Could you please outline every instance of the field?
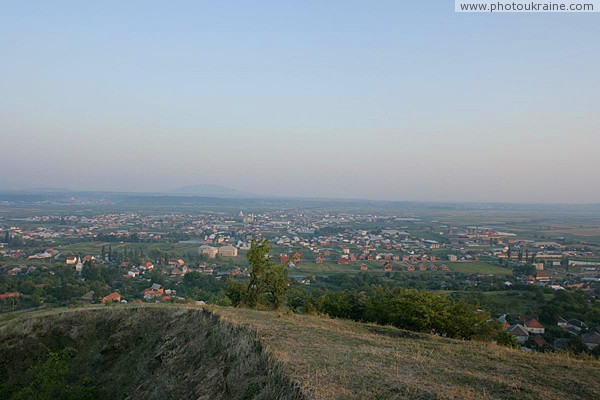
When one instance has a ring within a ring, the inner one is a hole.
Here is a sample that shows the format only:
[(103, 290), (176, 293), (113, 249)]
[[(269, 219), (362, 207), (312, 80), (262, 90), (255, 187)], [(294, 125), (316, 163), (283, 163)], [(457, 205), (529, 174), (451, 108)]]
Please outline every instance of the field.
[(476, 273), (485, 274), (504, 275), (508, 275), (512, 273), (511, 269), (502, 268), (497, 265), (489, 263), (483, 262), (446, 262), (445, 264), (449, 266), (451, 271), (464, 273), (471, 274)]
[(96, 242), (84, 242), (72, 244), (55, 246), (57, 249), (65, 253), (79, 253), (83, 255), (88, 254), (99, 254), (103, 245), (107, 251), (109, 246), (111, 246), (113, 251), (121, 251), (126, 248), (135, 250), (143, 248), (146, 253), (156, 249), (158, 250), (175, 252), (179, 254), (183, 254), (187, 252), (192, 252), (196, 253), (199, 245), (200, 244), (188, 243), (120, 243)]

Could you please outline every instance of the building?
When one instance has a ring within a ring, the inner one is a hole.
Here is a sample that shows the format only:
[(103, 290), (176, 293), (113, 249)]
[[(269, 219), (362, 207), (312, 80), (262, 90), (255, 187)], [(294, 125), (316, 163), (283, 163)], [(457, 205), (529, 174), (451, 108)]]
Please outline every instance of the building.
[(95, 291), (90, 291), (88, 292), (79, 298), (79, 302), (91, 304), (93, 301)]
[(515, 338), (519, 344), (524, 344), (529, 338), (529, 332), (524, 326), (517, 324), (508, 327), (506, 331), (515, 337)]
[(81, 258), (78, 258), (75, 267), (75, 271), (78, 272), (82, 272), (83, 266), (83, 262), (82, 264)]
[(104, 303), (120, 302), (121, 300), (121, 295), (117, 292), (113, 292), (106, 296), (101, 299), (101, 302)]
[(225, 246), (219, 247), (218, 251), (218, 255), (222, 257), (237, 257), (238, 253), (238, 252), (237, 248), (231, 245), (227, 245)]
[(292, 257), (294, 263), (299, 263), (301, 261), (302, 257), (301, 253), (299, 252), (295, 252)]
[(0, 300), (6, 300), (11, 298), (13, 299), (21, 297), (21, 293), (17, 292), (5, 292), (7, 293), (0, 294)]
[(544, 326), (535, 319), (531, 319), (527, 321), (524, 324), (528, 331), (531, 333), (544, 334), (545, 330)]
[(584, 344), (585, 344), (589, 351), (594, 351), (599, 345), (600, 347), (600, 333), (596, 332), (589, 332), (591, 333), (583, 334), (581, 337)]
[(448, 255), (448, 261), (453, 262), (454, 262), (458, 261), (458, 257), (455, 255), (452, 254)]
[(440, 247), (440, 243), (434, 240), (426, 240), (423, 242), (428, 248), (433, 249), (439, 249)]
[(143, 291), (143, 295), (144, 299), (149, 300), (154, 298), (161, 297), (164, 295), (165, 291), (163, 287), (159, 284), (153, 283), (150, 288), (146, 289)]
[(198, 248), (198, 251), (201, 256), (202, 255), (206, 256), (210, 259), (214, 259), (218, 253), (218, 249), (215, 247), (207, 245), (203, 245)]
[(546, 272), (542, 271), (536, 273), (536, 280), (539, 282), (548, 282), (550, 281), (550, 277)]
[(533, 339), (534, 342), (537, 347), (541, 350), (543, 350), (549, 348), (550, 346), (544, 338), (540, 335), (535, 335)]
[(537, 271), (543, 271), (544, 269), (544, 263), (533, 263), (533, 265)]

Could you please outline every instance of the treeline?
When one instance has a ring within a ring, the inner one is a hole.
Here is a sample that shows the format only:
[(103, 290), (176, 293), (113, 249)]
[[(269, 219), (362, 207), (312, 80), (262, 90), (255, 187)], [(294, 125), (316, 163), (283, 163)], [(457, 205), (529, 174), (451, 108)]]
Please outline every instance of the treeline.
[[(94, 241), (114, 243), (126, 242), (127, 243), (155, 243), (158, 241), (153, 238), (140, 238), (138, 234), (139, 233), (135, 233), (123, 235), (116, 235), (108, 233), (100, 233), (93, 239)], [(191, 235), (175, 232), (168, 232), (170, 233), (163, 234), (161, 242), (170, 243), (176, 243), (180, 241), (185, 241), (191, 239)]]
[(498, 323), (492, 319), (488, 313), (478, 310), (474, 307), (462, 301), (455, 301), (443, 296), (413, 289), (373, 287), (371, 291), (344, 291), (328, 292), (304, 305), (306, 312), (317, 312), (334, 317), (350, 319), (362, 322), (369, 322), (385, 325), (392, 325), (399, 328), (419, 332), (432, 333), (437, 335), (454, 338), (465, 339), (495, 340), (502, 344), (514, 345), (513, 340), (502, 332)]
[(540, 307), (539, 314), (539, 318), (541, 322), (551, 325), (557, 325), (559, 318), (570, 319), (578, 319), (585, 322), (590, 326), (595, 326), (600, 325), (600, 302), (596, 297), (588, 296), (584, 292), (559, 290), (550, 301), (546, 302)]

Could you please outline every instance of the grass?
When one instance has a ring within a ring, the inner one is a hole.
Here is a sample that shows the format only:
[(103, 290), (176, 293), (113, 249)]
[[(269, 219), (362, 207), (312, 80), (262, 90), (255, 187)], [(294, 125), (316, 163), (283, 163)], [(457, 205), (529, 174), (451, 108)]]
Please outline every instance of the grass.
[[(42, 310), (20, 315), (9, 321), (0, 321), (0, 398), (9, 399), (26, 390), (41, 391), (38, 398), (81, 398), (84, 388), (94, 394), (85, 398), (148, 399), (281, 399), (300, 400), (304, 398), (299, 389), (282, 373), (280, 365), (264, 352), (254, 333), (226, 322), (200, 309), (163, 306), (100, 306), (75, 309)], [(67, 348), (74, 349), (74, 357), (70, 359), (63, 373), (49, 370), (44, 379), (52, 384), (40, 387), (31, 385), (31, 372), (43, 364), (49, 352), (59, 352)]]
[(214, 311), (229, 321), (255, 329), (259, 339), (276, 359), (283, 362), (285, 372), (321, 399), (558, 399), (598, 399), (600, 391), (600, 361), (574, 359), (564, 354), (528, 353), (491, 344), (453, 340), (408, 332), (393, 328), (313, 316), (304, 316), (228, 308), (219, 308)]
[(65, 254), (70, 253), (80, 253), (84, 255), (89, 254), (99, 254), (103, 245), (107, 252), (110, 246), (113, 251), (122, 251), (126, 248), (130, 250), (132, 249), (136, 250), (142, 248), (147, 254), (153, 250), (171, 251), (179, 254), (183, 254), (187, 252), (197, 252), (197, 248), (201, 245), (192, 243), (148, 243), (118, 242), (114, 243), (104, 242), (83, 242), (79, 243), (58, 245), (54, 247)]
[[(190, 306), (148, 305), (130, 306), (90, 307), (71, 310), (59, 309), (36, 311), (0, 323), (0, 336), (5, 335), (8, 328), (30, 338), (36, 326), (47, 327), (47, 321), (53, 321), (50, 327), (54, 334), (62, 329), (69, 333), (71, 325), (90, 318), (91, 310), (107, 314), (90, 327), (103, 327), (98, 321), (112, 321), (108, 328), (121, 328), (112, 333), (101, 330), (96, 334), (106, 336), (109, 349), (121, 349), (130, 329), (140, 329), (140, 321), (152, 322), (153, 330), (163, 331), (158, 347), (134, 354), (165, 354), (157, 371), (168, 370), (180, 376), (182, 364), (169, 361), (169, 357), (181, 357), (194, 363), (200, 355), (195, 353), (216, 351), (227, 360), (235, 360), (238, 375), (244, 376), (245, 366), (252, 369), (252, 363), (239, 362), (241, 353), (252, 360), (272, 360), (291, 381), (300, 386), (307, 397), (325, 400), (334, 399), (537, 399), (598, 399), (600, 391), (600, 362), (592, 359), (575, 359), (564, 353), (545, 354), (524, 352), (487, 343), (454, 340), (400, 330), (395, 328), (316, 316), (303, 316), (285, 313), (216, 307), (211, 309), (225, 324), (254, 334), (237, 334), (235, 329), (213, 328), (200, 321), (207, 317)], [(201, 341), (222, 334), (225, 342), (216, 342), (208, 349)], [(208, 357), (212, 369), (221, 371), (214, 361), (222, 358)], [(260, 349), (268, 358), (261, 358), (247, 349)], [(205, 372), (201, 363), (193, 367), (202, 377)], [(184, 376), (198, 378), (198, 374), (186, 370)], [(256, 347), (252, 340), (244, 338), (255, 338), (261, 345)], [(227, 378), (232, 385), (236, 378), (231, 375)], [(152, 376), (159, 379), (173, 379), (168, 376)], [(169, 382), (171, 389), (177, 380)], [(111, 340), (117, 340), (116, 345), (111, 345)], [(134, 365), (141, 371), (144, 366)], [(169, 324), (166, 331), (163, 324)]]
[(502, 268), (498, 266), (493, 264), (479, 261), (481, 262), (445, 262), (445, 264), (449, 266), (451, 271), (456, 272), (471, 274), (476, 273), (484, 274), (505, 275), (509, 275), (513, 272), (511, 270), (506, 268)]

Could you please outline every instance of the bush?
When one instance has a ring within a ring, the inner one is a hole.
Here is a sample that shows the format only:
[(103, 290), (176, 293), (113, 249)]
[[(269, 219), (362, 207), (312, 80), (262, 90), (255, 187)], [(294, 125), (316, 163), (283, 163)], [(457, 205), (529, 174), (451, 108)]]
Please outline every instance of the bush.
[(369, 295), (365, 292), (348, 291), (332, 292), (327, 293), (319, 298), (315, 305), (318, 311), (334, 317), (346, 318), (359, 321), (374, 322), (383, 325), (392, 325), (396, 327), (413, 331), (431, 333), (455, 338), (488, 340), (497, 339), (500, 328), (496, 322), (491, 320), (488, 314), (477, 310), (472, 306), (462, 301), (454, 301), (442, 296), (423, 291), (412, 289), (386, 289), (379, 287), (374, 289), (373, 294)]

